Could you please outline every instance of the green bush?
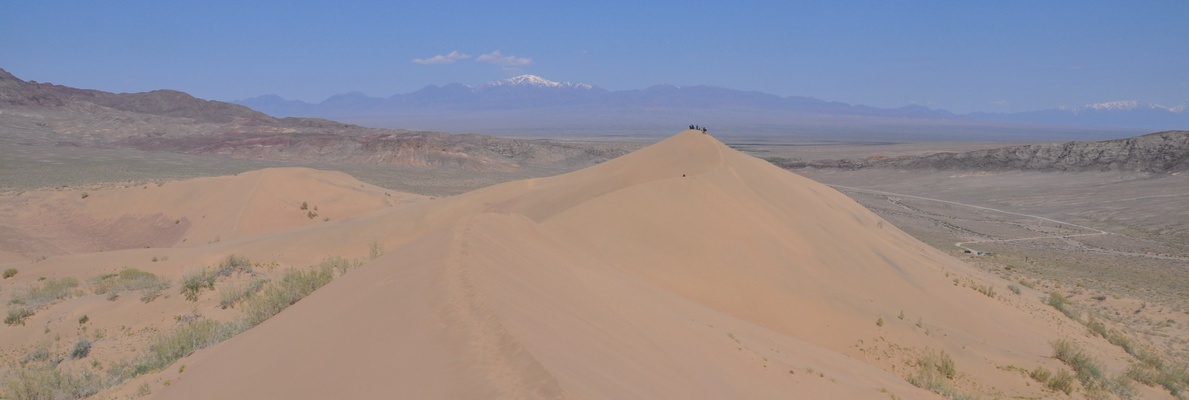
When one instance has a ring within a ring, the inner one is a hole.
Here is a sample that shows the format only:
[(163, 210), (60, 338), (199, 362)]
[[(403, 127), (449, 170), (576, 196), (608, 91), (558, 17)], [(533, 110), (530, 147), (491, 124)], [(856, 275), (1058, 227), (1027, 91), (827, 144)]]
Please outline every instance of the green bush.
[(3, 278), (5, 279), (10, 278), (14, 276), (18, 273), (18, 270), (14, 268), (9, 268), (4, 270), (3, 274)]

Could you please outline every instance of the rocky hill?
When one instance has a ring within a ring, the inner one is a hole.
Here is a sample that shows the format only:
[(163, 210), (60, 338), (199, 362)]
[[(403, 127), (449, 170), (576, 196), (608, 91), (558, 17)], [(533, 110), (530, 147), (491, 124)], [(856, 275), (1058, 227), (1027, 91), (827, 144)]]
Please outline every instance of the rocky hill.
[(818, 160), (806, 162), (773, 162), (784, 168), (836, 168), (843, 169), (888, 168), (913, 169), (922, 168), (962, 170), (1022, 170), (1045, 171), (1123, 171), (1156, 173), (1177, 172), (1189, 169), (1189, 131), (1165, 131), (1124, 139), (1101, 141), (1077, 141), (1061, 143), (1014, 146), (958, 153), (943, 152), (921, 156), (907, 156), (891, 158), (872, 157), (864, 159)]
[(510, 139), (478, 135), (462, 135), (389, 129), (377, 129), (313, 118), (276, 118), (240, 105), (199, 99), (179, 91), (162, 90), (140, 93), (113, 93), (22, 80), (0, 68), (0, 140), (24, 144), (125, 147), (143, 150), (291, 161), (351, 163), (429, 167), (448, 167), (469, 170), (507, 170), (525, 167), (560, 167), (571, 169), (594, 164), (626, 153), (630, 148), (620, 145)]

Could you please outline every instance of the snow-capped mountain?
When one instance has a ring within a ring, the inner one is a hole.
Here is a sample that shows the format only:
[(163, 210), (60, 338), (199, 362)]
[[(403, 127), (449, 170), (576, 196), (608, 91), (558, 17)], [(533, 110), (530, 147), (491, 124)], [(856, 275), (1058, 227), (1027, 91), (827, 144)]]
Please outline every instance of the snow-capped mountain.
[(522, 133), (528, 131), (584, 131), (592, 126), (624, 132), (639, 132), (698, 123), (740, 131), (785, 133), (799, 130), (858, 135), (860, 131), (887, 134), (891, 129), (906, 135), (946, 137), (954, 132), (1004, 132), (1014, 128), (1024, 138), (1034, 138), (1038, 129), (1060, 132), (1138, 132), (1189, 128), (1189, 113), (1184, 105), (1170, 107), (1134, 101), (1115, 101), (1026, 112), (953, 114), (944, 110), (915, 106), (884, 108), (825, 101), (811, 97), (785, 96), (699, 85), (695, 86), (656, 85), (645, 89), (610, 91), (584, 83), (560, 82), (528, 74), (471, 86), (455, 83), (443, 86), (431, 85), (413, 92), (383, 98), (351, 93), (333, 96), (317, 104), (286, 100), (276, 96), (263, 96), (234, 102), (274, 116), (318, 117), (372, 126), (463, 131)]
[(1147, 103), (1143, 103), (1133, 100), (1122, 100), (1089, 104), (1078, 107), (1069, 107), (1065, 106), (1059, 107), (1059, 109), (1076, 113), (1089, 110), (1100, 111), (1125, 111), (1145, 109), (1158, 110), (1162, 110), (1177, 113), (1184, 112), (1188, 107), (1184, 104), (1173, 106), (1166, 106), (1158, 104)]
[(523, 74), (511, 78), (493, 81), (480, 85), (479, 89), (494, 87), (515, 86), (523, 86), (543, 88), (558, 88), (593, 89), (592, 85), (582, 83), (566, 82), (559, 82), (546, 79), (539, 76), (527, 74)]

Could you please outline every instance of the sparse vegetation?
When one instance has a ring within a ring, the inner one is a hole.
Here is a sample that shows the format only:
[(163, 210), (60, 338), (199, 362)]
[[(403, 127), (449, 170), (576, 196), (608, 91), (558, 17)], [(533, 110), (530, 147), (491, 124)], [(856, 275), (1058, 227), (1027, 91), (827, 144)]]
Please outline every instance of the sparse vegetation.
[(1072, 393), (1073, 389), (1073, 377), (1066, 369), (1059, 369), (1055, 374), (1042, 367), (1038, 367), (1029, 374), (1031, 378), (1043, 384), (1051, 390), (1062, 392), (1068, 395)]
[(1012, 292), (1017, 295), (1021, 295), (1021, 289), (1017, 286), (1013, 284), (1014, 285), (1008, 285), (1008, 289)]
[(91, 344), (90, 340), (85, 338), (80, 338), (74, 345), (68, 356), (72, 359), (77, 359), (86, 357), (89, 353), (91, 348)]
[(17, 306), (15, 307), (10, 307), (7, 315), (4, 321), (5, 324), (10, 325), (16, 325), (18, 324), (23, 326), (26, 319), (34, 315), (34, 311), (25, 306)]
[(372, 241), (369, 246), (369, 260), (374, 260), (378, 258), (384, 254), (384, 249), (378, 241)]
[(1077, 311), (1073, 309), (1072, 303), (1064, 296), (1055, 291), (1050, 293), (1046, 303), (1061, 312), (1069, 318), (1076, 321), (1080, 319)]
[(347, 260), (340, 258), (333, 258), (322, 262), (319, 266), (306, 270), (288, 269), (279, 280), (270, 282), (266, 285), (262, 291), (245, 303), (243, 308), (244, 312), (242, 323), (247, 329), (256, 325), (270, 317), (331, 281), (335, 276), (336, 270), (341, 274), (351, 267)]
[(318, 216), (318, 214), (316, 211), (312, 211), (312, 210), (307, 212), (307, 217), (310, 219), (312, 219)]
[(40, 364), (18, 369), (13, 376), (5, 382), (5, 395), (9, 398), (19, 400), (62, 399), (79, 399), (93, 395), (109, 385), (101, 376), (89, 370), (78, 372), (67, 369), (60, 369), (51, 364)]
[(961, 398), (966, 397), (953, 389), (950, 382), (956, 375), (955, 365), (951, 357), (944, 351), (937, 353), (930, 349), (926, 350), (917, 361), (918, 370), (908, 377), (907, 381), (913, 385), (950, 398)]
[(197, 302), (199, 294), (201, 290), (206, 289), (211, 290), (214, 286), (217, 276), (210, 271), (203, 269), (203, 270), (185, 275), (182, 280), (180, 293), (184, 295), (187, 300)]
[(217, 277), (229, 277), (238, 273), (253, 273), (251, 262), (246, 257), (232, 254), (225, 259), (215, 268), (214, 275)]
[(151, 344), (139, 363), (132, 371), (132, 376), (138, 376), (146, 373), (163, 369), (179, 359), (189, 355), (198, 350), (220, 342), (232, 336), (236, 333), (229, 325), (206, 319), (199, 319), (180, 326), (172, 332), (161, 337)]
[(157, 297), (170, 286), (169, 280), (159, 277), (154, 274), (133, 268), (126, 268), (117, 273), (105, 274), (91, 279), (92, 288), (95, 294), (109, 294), (108, 300), (116, 300), (120, 292), (131, 291), (141, 291), (141, 300), (148, 303)]
[(995, 292), (993, 286), (989, 285), (979, 285), (976, 289), (981, 293), (988, 297), (995, 298)]
[(8, 268), (4, 270), (3, 274), (3, 278), (6, 279), (10, 278), (14, 276), (19, 272), (16, 268)]
[(258, 278), (244, 283), (232, 284), (227, 286), (220, 290), (220, 307), (224, 309), (229, 308), (234, 308), (235, 305), (251, 297), (261, 290), (267, 282), (267, 280)]
[(10, 307), (5, 321), (7, 325), (24, 324), (25, 319), (35, 314), (37, 310), (78, 294), (75, 289), (78, 285), (77, 279), (68, 277), (57, 279), (43, 279), (38, 283), (22, 291), (18, 291), (9, 303)]
[(86, 323), (90, 320), (88, 316), (87, 315), (83, 315), (78, 319), (78, 323), (81, 325)]
[(302, 210), (304, 211), (308, 209), (308, 203), (304, 201), (303, 201), (300, 206), (300, 210)]

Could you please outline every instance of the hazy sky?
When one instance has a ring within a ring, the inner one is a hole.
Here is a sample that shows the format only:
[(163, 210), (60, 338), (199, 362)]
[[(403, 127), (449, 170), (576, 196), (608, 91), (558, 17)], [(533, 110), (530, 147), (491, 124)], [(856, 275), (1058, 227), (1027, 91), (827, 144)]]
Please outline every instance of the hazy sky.
[(207, 99), (232, 100), (267, 94), (316, 102), (334, 94), (356, 91), (381, 97), (454, 82), (473, 85), (526, 72), (554, 80), (584, 82), (612, 90), (641, 89), (654, 84), (708, 85), (885, 107), (919, 104), (958, 112), (1030, 110), (1120, 100), (1172, 105), (1189, 103), (1189, 1), (989, 1), (976, 5), (966, 1), (774, 2), (651, 2), (627, 1), (455, 2), (447, 1), (330, 3), (307, 1), (6, 1), (0, 2), (0, 67), (24, 79), (119, 92), (172, 88)]

